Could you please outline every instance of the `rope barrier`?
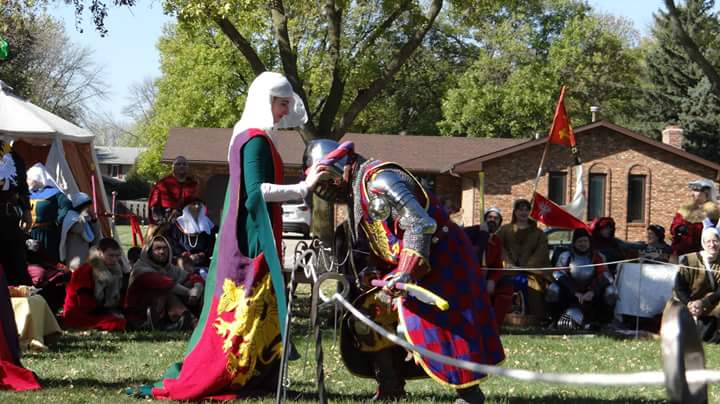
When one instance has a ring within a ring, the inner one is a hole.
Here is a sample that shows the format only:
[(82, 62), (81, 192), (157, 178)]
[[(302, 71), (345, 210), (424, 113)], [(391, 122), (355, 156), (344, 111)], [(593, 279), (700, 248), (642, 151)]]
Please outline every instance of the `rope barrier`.
[[(449, 357), (412, 344), (394, 334), (389, 332), (365, 316), (339, 294), (334, 294), (331, 300), (339, 303), (356, 318), (371, 328), (383, 337), (408, 350), (444, 364), (484, 374), (511, 378), (524, 381), (579, 385), (610, 386), (653, 385), (664, 385), (666, 380), (665, 375), (662, 371), (650, 371), (630, 373), (549, 373), (539, 372), (523, 369), (504, 368), (498, 366), (481, 364)], [(691, 370), (686, 372), (687, 383), (715, 383), (720, 382), (720, 370)]]
[[(646, 258), (633, 258), (631, 259), (619, 260), (593, 264), (587, 264), (577, 265), (577, 267), (587, 267), (606, 266), (627, 263), (638, 263), (642, 262), (668, 266), (675, 266), (675, 267), (701, 271), (705, 271), (708, 269), (678, 264), (680, 263), (672, 263)], [(570, 266), (555, 266), (553, 267), (518, 267), (496, 268), (483, 268), (484, 270), (493, 271), (531, 272), (553, 271), (556, 270), (570, 269)]]

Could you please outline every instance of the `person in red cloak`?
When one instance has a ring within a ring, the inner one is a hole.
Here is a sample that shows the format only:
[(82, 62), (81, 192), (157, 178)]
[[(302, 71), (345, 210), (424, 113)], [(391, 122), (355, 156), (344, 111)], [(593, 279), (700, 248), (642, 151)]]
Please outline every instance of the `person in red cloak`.
[(183, 156), (178, 156), (173, 162), (171, 174), (163, 178), (155, 184), (151, 190), (148, 200), (148, 205), (149, 219), (151, 224), (161, 224), (173, 219), (179, 215), (178, 209), (185, 205), (185, 201), (198, 194), (198, 183), (189, 173), (187, 159)]
[(125, 331), (127, 322), (121, 310), (122, 298), (123, 271), (120, 261), (122, 251), (119, 245), (114, 239), (104, 238), (99, 241), (97, 248), (92, 250), (88, 261), (72, 272), (71, 279), (67, 286), (63, 315), (64, 324), (68, 327), (82, 329), (95, 329), (109, 331)]
[(503, 322), (506, 315), (511, 311), (512, 303), (512, 297), (514, 290), (513, 283), (508, 279), (504, 279), (507, 274), (499, 268), (504, 268), (502, 242), (496, 233), (502, 223), (503, 218), (499, 209), (494, 206), (486, 210), (484, 217), (484, 225), (472, 226), (465, 229), (478, 254), (478, 258), (483, 268), (495, 268), (487, 271), (487, 288), (495, 313), (495, 318), (498, 329)]
[(693, 181), (688, 184), (692, 194), (692, 202), (679, 208), (670, 226), (670, 232), (672, 235), (672, 241), (671, 245), (673, 252), (670, 262), (677, 262), (677, 257), (688, 253), (700, 251), (701, 247), (700, 239), (703, 228), (702, 222), (707, 218), (716, 224), (720, 215), (717, 205), (717, 188), (714, 182), (708, 179), (702, 179)]

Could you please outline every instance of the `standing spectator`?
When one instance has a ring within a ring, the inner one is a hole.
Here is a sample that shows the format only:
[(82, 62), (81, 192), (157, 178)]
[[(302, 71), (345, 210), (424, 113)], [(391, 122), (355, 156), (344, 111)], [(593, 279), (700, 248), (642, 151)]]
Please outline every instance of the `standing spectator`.
[(104, 238), (99, 241), (97, 248), (93, 249), (89, 261), (73, 271), (70, 283), (68, 284), (63, 316), (65, 325), (73, 328), (94, 329), (109, 331), (126, 330), (126, 320), (121, 310), (122, 296), (123, 269), (120, 262), (122, 251), (119, 245), (114, 239)]
[(60, 227), (71, 205), (70, 201), (60, 189), (45, 167), (42, 163), (37, 163), (27, 170), (27, 184), (30, 191), (30, 201), (32, 218), (31, 231), (31, 237), (40, 242), (48, 255), (55, 261), (59, 261)]
[(514, 274), (499, 270), (504, 267), (502, 241), (496, 233), (499, 229), (502, 223), (501, 211), (494, 206), (486, 210), (484, 217), (484, 225), (467, 227), (465, 230), (478, 255), (478, 260), (483, 268), (494, 268), (487, 271), (487, 290), (495, 311), (495, 318), (498, 329), (502, 323), (507, 313), (511, 311), (512, 297), (514, 290), (513, 283), (510, 277)]
[(172, 169), (172, 173), (158, 181), (151, 190), (148, 203), (149, 219), (151, 224), (161, 224), (173, 219), (179, 215), (178, 209), (185, 205), (185, 201), (197, 194), (198, 182), (193, 178), (189, 174), (188, 162), (184, 156), (177, 156), (173, 162)]
[(691, 190), (692, 202), (679, 208), (674, 218), (670, 227), (670, 232), (672, 235), (672, 242), (673, 256), (671, 260), (675, 259), (681, 255), (701, 250), (701, 234), (703, 227), (702, 223), (705, 218), (709, 218), (712, 222), (717, 223), (720, 214), (717, 204), (717, 189), (715, 183), (707, 178), (689, 182), (688, 186)]
[(66, 215), (61, 229), (60, 252), (60, 260), (64, 262), (70, 270), (74, 270), (86, 262), (89, 252), (91, 246), (97, 243), (100, 237), (100, 230), (98, 224), (97, 217), (92, 210), (92, 199), (85, 193), (80, 192), (72, 196), (72, 207)]
[(12, 138), (0, 134), (0, 242), (2, 246), (0, 250), (0, 264), (4, 269), (4, 271), (8, 285), (30, 285), (32, 282), (27, 270), (25, 247), (26, 238), (20, 226), (22, 220), (24, 227), (31, 223), (29, 193), (26, 178), (25, 164), (19, 155), (13, 151), (11, 146)]
[(669, 262), (670, 256), (672, 253), (672, 248), (665, 241), (665, 228), (656, 224), (651, 224), (647, 229), (647, 239), (646, 244), (641, 247), (639, 253), (640, 257), (657, 261), (665, 262)]
[(672, 299), (681, 302), (687, 306), (692, 316), (696, 319), (698, 330), (703, 341), (714, 343), (720, 342), (720, 333), (718, 333), (720, 321), (720, 234), (715, 227), (709, 227), (702, 231), (701, 236), (702, 251), (684, 255), (678, 260), (681, 265), (676, 276)]
[(199, 198), (189, 202), (183, 209), (182, 216), (178, 217), (175, 224), (171, 229), (169, 233), (170, 240), (173, 246), (173, 255), (179, 258), (189, 259), (192, 263), (196, 270), (207, 270), (210, 264), (210, 259), (212, 255), (214, 246), (216, 229), (214, 224), (207, 216), (207, 210), (203, 202)]
[[(547, 237), (537, 226), (536, 222), (529, 219), (531, 208), (530, 202), (525, 199), (518, 199), (514, 204), (511, 223), (502, 226), (497, 233), (502, 243), (506, 266), (518, 268), (530, 268), (547, 267), (549, 263), (549, 253)], [(528, 299), (526, 303), (528, 314), (545, 317), (544, 289), (547, 282), (542, 272), (527, 272), (528, 284)]]
[(617, 291), (613, 285), (613, 278), (603, 264), (604, 260), (600, 254), (594, 250), (589, 232), (585, 229), (581, 228), (573, 231), (571, 249), (560, 254), (557, 265), (564, 268), (558, 270), (553, 273), (554, 282), (548, 288), (546, 298), (550, 305), (551, 316), (554, 321), (558, 321), (558, 327), (571, 329), (588, 325), (594, 322), (607, 323), (612, 319), (612, 309), (617, 299)]
[(614, 277), (617, 271), (617, 264), (611, 262), (624, 260), (627, 256), (625, 242), (615, 237), (615, 232), (616, 226), (614, 220), (610, 217), (601, 217), (595, 219), (591, 225), (592, 233), (592, 240), (593, 248), (602, 254), (606, 262), (608, 262), (607, 268)]
[(186, 283), (190, 278), (187, 273), (173, 264), (170, 244), (165, 237), (155, 236), (144, 246), (140, 259), (136, 262), (131, 271), (125, 303), (126, 313), (129, 321), (135, 329), (192, 329), (195, 324), (195, 319), (188, 306), (199, 306), (202, 287), (201, 280), (190, 285)]

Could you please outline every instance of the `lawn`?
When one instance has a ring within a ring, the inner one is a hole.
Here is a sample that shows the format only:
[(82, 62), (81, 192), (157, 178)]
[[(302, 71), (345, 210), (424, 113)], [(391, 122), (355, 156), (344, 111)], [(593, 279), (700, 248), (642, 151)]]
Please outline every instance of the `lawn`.
[[(22, 361), (39, 375), (45, 388), (39, 392), (16, 393), (0, 392), (0, 402), (25, 403), (51, 402), (56, 403), (101, 403), (140, 402), (124, 394), (127, 388), (157, 380), (171, 363), (179, 359), (184, 351), (188, 333), (136, 333), (114, 334), (95, 332), (67, 332), (50, 352), (26, 355)], [(536, 335), (520, 329), (505, 331), (502, 339), (508, 356), (503, 366), (549, 372), (634, 372), (661, 369), (660, 344), (657, 340), (616, 339), (606, 336), (590, 336)], [(527, 383), (505, 378), (491, 377), (482, 386), (491, 403), (665, 403), (665, 392), (662, 386), (649, 386), (631, 388), (583, 387), (538, 383)], [(309, 305), (308, 288), (301, 285), (295, 306), (292, 333), (294, 341), (302, 358), (290, 364), (291, 383), (288, 401), (307, 403), (315, 403), (314, 350), (307, 318)], [(365, 401), (375, 392), (374, 381), (355, 377), (346, 371), (341, 361), (333, 327), (333, 313), (329, 312), (323, 315), (325, 332), (323, 336), (325, 359), (325, 381), (331, 403), (353, 403)], [(454, 397), (451, 391), (427, 379), (409, 382), (407, 403), (453, 402)], [(707, 368), (720, 368), (720, 347), (705, 345)], [(125, 249), (130, 245), (129, 226), (117, 226)], [(710, 402), (720, 402), (720, 394), (717, 389), (710, 389)], [(249, 401), (256, 403), (273, 403), (274, 396)]]
[[(132, 235), (131, 230), (129, 225), (115, 225), (119, 241), (124, 252), (126, 252), (132, 245)], [(143, 237), (145, 234), (146, 229), (147, 231), (147, 226), (141, 226), (143, 233)]]
[[(126, 388), (157, 380), (169, 364), (181, 357), (189, 333), (136, 333), (114, 334), (95, 332), (68, 332), (50, 352), (26, 355), (23, 362), (41, 377), (44, 389), (37, 392), (16, 393), (0, 392), (0, 402), (27, 403), (47, 402), (58, 403), (111, 403), (140, 401), (125, 395)], [(521, 329), (502, 336), (508, 359), (503, 366), (551, 372), (629, 372), (661, 369), (659, 340), (614, 339), (606, 336), (529, 335)], [(528, 383), (497, 377), (492, 377), (482, 385), (490, 403), (664, 403), (665, 392), (662, 386), (627, 388), (582, 388), (574, 386)], [(324, 313), (325, 384), (332, 403), (353, 403), (367, 400), (374, 392), (374, 381), (353, 377), (345, 369), (340, 359), (333, 329), (333, 313)], [(302, 287), (294, 309), (297, 314), (293, 324), (294, 340), (302, 358), (290, 364), (291, 383), (288, 402), (316, 403), (314, 379), (314, 354), (307, 317), (308, 297)], [(426, 379), (409, 382), (407, 403), (453, 402), (454, 397), (451, 391)], [(706, 346), (708, 367), (719, 367), (720, 351), (716, 346)], [(249, 401), (256, 403), (274, 403), (274, 397), (264, 397)], [(711, 402), (719, 402), (720, 394), (711, 389)]]

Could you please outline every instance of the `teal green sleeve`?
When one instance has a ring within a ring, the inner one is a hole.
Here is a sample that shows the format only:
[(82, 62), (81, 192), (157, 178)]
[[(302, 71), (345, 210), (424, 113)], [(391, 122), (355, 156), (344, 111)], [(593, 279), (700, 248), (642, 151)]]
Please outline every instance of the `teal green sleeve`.
[(61, 227), (64, 219), (69, 210), (72, 209), (72, 202), (62, 193), (58, 193), (57, 196), (58, 207), (57, 224)]
[(251, 215), (248, 214), (245, 204), (248, 199), (259, 197), (261, 192), (260, 187), (262, 183), (274, 183), (274, 170), (270, 145), (265, 138), (258, 136), (246, 142), (241, 151), (242, 171), (243, 175), (240, 200), (237, 231), (238, 247), (243, 254), (251, 258), (257, 257), (261, 253), (257, 227)]

